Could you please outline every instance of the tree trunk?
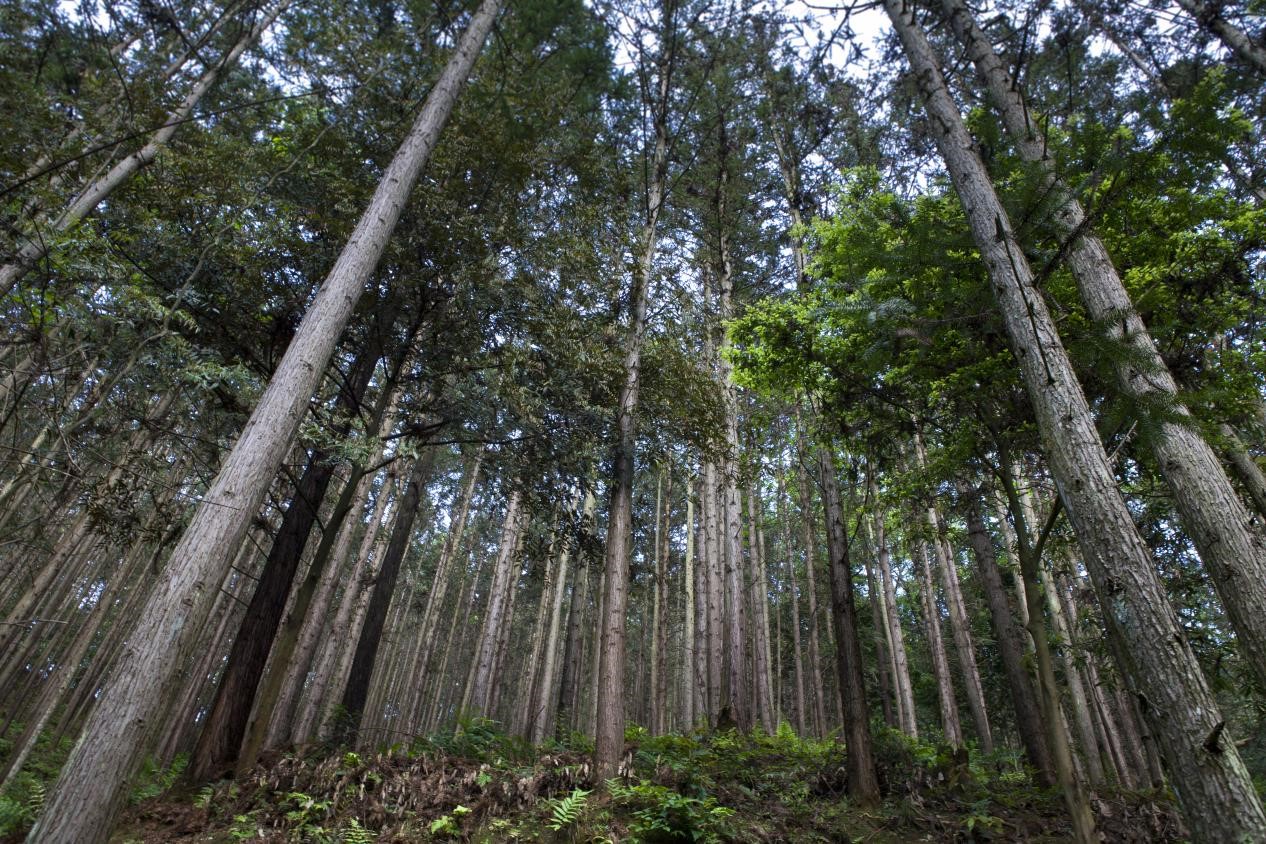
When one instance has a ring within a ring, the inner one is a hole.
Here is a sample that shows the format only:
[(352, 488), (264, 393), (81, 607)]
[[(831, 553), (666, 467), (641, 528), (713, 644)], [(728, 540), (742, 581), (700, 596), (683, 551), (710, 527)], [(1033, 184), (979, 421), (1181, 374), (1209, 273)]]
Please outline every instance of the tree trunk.
[(641, 382), (641, 355), (654, 259), (657, 249), (657, 226), (667, 187), (669, 86), (671, 58), (664, 54), (657, 69), (657, 98), (652, 105), (654, 141), (648, 181), (645, 214), (638, 245), (638, 257), (628, 298), (629, 319), (625, 340), (623, 379), (616, 410), (616, 438), (612, 457), (613, 473), (608, 511), (604, 571), (604, 595), (600, 626), (600, 645), (596, 686), (595, 765), (599, 779), (614, 777), (624, 747), (625, 664), (626, 646), (625, 638), (632, 534), (632, 505), (638, 405)]
[(360, 629), (342, 700), (342, 707), (348, 719), (348, 728), (355, 729), (359, 724), (367, 698), (389, 604), (394, 593), (402, 561), (413, 539), (413, 527), (420, 507), (422, 491), (432, 473), (436, 457), (436, 448), (424, 446), (426, 454), (416, 459), (398, 508), (390, 539), (376, 576), (366, 613), (365, 625)]
[(874, 515), (875, 537), (879, 575), (879, 585), (885, 610), (883, 616), (888, 627), (901, 721), (901, 728), (907, 735), (918, 738), (917, 716), (913, 695), (913, 690), (901, 621), (896, 602), (896, 591), (891, 568), (891, 557), (888, 547), (883, 513), (877, 501)]
[(1232, 739), (1223, 735), (1225, 725), (1158, 578), (1148, 551), (1119, 492), (1083, 392), (1023, 253), (1016, 245), (1013, 230), (948, 90), (928, 42), (903, 0), (885, 0), (885, 6), (905, 48), (933, 125), (933, 133), (967, 215), (975, 243), (987, 267), (1002, 316), (1037, 419), (1037, 426), (1055, 478), (1101, 602), (1110, 637), (1119, 638), (1127, 669), (1145, 703), (1194, 839), (1205, 841), (1249, 840), (1266, 837), (1266, 815)]
[(978, 491), (961, 481), (958, 485), (959, 498), (967, 521), (968, 535), (975, 559), (979, 581), (989, 607), (992, 627), (1004, 670), (1016, 719), (1016, 727), (1030, 762), (1037, 771), (1039, 783), (1048, 787), (1056, 783), (1054, 764), (1045, 738), (1042, 715), (1029, 674), (1024, 663), (1024, 648), (1021, 631), (1015, 625), (997, 564), (995, 549), (983, 521)]
[(516, 489), (510, 495), (500, 537), (498, 553), (493, 570), (493, 578), (488, 591), (488, 601), (483, 622), (481, 635), (473, 664), (474, 676), (470, 685), (469, 706), (471, 711), (485, 717), (491, 717), (492, 686), (495, 680), (497, 654), (500, 635), (508, 620), (510, 599), (515, 585), (515, 574), (525, 518), (522, 512), (522, 493)]
[(1177, 0), (1178, 5), (1190, 14), (1203, 27), (1216, 35), (1231, 52), (1245, 64), (1255, 69), (1259, 74), (1266, 75), (1266, 50), (1255, 42), (1249, 35), (1232, 24), (1222, 16), (1219, 7), (1199, 0)]
[(808, 622), (808, 656), (810, 668), (810, 689), (812, 693), (812, 732), (819, 737), (826, 735), (825, 693), (821, 666), (819, 620), (815, 571), (816, 565), (816, 546), (811, 493), (808, 475), (804, 467), (807, 456), (807, 436), (799, 423), (800, 453), (797, 463), (798, 493), (805, 563), (806, 590)]
[(921, 583), (921, 600), (934, 677), (937, 685), (942, 729), (945, 742), (955, 747), (962, 746), (963, 740), (954, 689), (942, 633), (940, 613), (927, 543), (917, 540), (917, 552), (919, 556)]
[(752, 579), (751, 598), (754, 653), (754, 680), (757, 705), (757, 714), (762, 727), (768, 734), (772, 734), (777, 726), (778, 714), (772, 682), (771, 650), (768, 611), (770, 600), (766, 564), (766, 554), (763, 526), (764, 508), (755, 489), (757, 480), (753, 477), (747, 496), (749, 535), (752, 564)]
[(866, 700), (861, 647), (858, 632), (848, 540), (834, 463), (825, 441), (818, 446), (818, 464), (827, 532), (832, 609), (835, 622), (836, 657), (845, 717), (844, 728), (847, 750), (848, 792), (850, 799), (862, 806), (874, 805), (880, 798), (878, 781), (872, 754), (868, 704)]
[(795, 726), (798, 733), (802, 735), (807, 733), (804, 667), (798, 590), (792, 531), (788, 509), (790, 505), (785, 487), (784, 473), (778, 472), (778, 503), (781, 515), (791, 609), (794, 684), (793, 691), (793, 710), (795, 714)]

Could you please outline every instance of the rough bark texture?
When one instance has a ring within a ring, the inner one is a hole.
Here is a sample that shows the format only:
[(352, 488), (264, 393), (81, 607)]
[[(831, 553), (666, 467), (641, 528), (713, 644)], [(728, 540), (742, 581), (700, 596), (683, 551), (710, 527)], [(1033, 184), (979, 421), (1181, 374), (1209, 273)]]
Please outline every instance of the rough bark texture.
[(384, 249), (409, 193), (431, 152), (499, 10), (501, 0), (484, 0), (426, 101), (417, 120), (390, 165), (343, 252), (312, 303), (273, 377), (160, 576), (116, 665), (31, 834), (31, 840), (56, 844), (89, 844), (106, 841), (128, 779), (145, 751), (150, 722), (178, 667), (199, 633), (209, 606), (207, 594), (221, 579), (293, 440), (338, 339)]
[(945, 83), (930, 45), (913, 18), (913, 8), (900, 0), (885, 0), (885, 6), (908, 56), (932, 123), (932, 132), (966, 212), (975, 243), (988, 270), (999, 307), (1034, 410), (1046, 455), (1099, 597), (1111, 636), (1120, 640), (1124, 666), (1146, 708), (1193, 838), (1200, 841), (1244, 841), (1266, 839), (1266, 813), (1215, 703), (1158, 578), (1149, 553), (1120, 494), (1080, 384), (1004, 210)]

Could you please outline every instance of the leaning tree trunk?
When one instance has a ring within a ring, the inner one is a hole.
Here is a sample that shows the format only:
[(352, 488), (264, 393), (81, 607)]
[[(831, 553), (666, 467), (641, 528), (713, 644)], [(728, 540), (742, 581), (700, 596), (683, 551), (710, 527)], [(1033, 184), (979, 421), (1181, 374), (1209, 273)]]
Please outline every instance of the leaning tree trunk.
[[(962, 0), (943, 0), (944, 6), (1022, 157), (1040, 167), (1055, 208), (1051, 221), (1067, 240), (1066, 259), (1090, 318), (1103, 327), (1109, 341), (1128, 347), (1131, 353), (1112, 356), (1118, 388), (1138, 408), (1157, 407), (1154, 430), (1147, 438), (1185, 528), (1196, 546), (1237, 635), (1241, 652), (1262, 683), (1266, 684), (1266, 526), (1250, 514), (1186, 406), (1178, 399), (1178, 387), (1136, 310), (1103, 242), (1088, 223), (1086, 213), (1068, 185), (1055, 173), (1055, 165), (1023, 102), (1022, 95)], [(1209, 23), (1225, 22), (1198, 0), (1180, 0), (1180, 4)]]
[(913, 19), (913, 8), (901, 0), (883, 2), (908, 56), (932, 123), (932, 132), (963, 205), (977, 247), (988, 270), (997, 302), (1034, 410), (1041, 439), (1102, 606), (1110, 637), (1118, 638), (1126, 670), (1146, 704), (1193, 839), (1200, 841), (1240, 841), (1266, 838), (1266, 813), (1212, 696), (1117, 485), (1083, 391), (1015, 234), (945, 82), (929, 42)]
[(152, 596), (128, 639), (132, 643), (119, 660), (83, 730), (83, 737), (71, 753), (31, 835), (31, 840), (59, 844), (87, 844), (106, 841), (128, 780), (143, 752), (150, 721), (199, 630), (208, 604), (208, 584), (218, 584), (291, 445), (339, 338), (433, 148), (500, 9), (500, 0), (483, 0), (403, 143), (388, 168), (341, 255), (316, 296), (268, 386), (156, 583)]
[(432, 472), (436, 456), (437, 448), (424, 446), (426, 455), (417, 459), (407, 482), (383, 559), (379, 566), (367, 610), (365, 624), (360, 630), (342, 699), (342, 708), (353, 730), (363, 714), (390, 601), (394, 593), (402, 561), (413, 539), (413, 526), (420, 508), (422, 491)]

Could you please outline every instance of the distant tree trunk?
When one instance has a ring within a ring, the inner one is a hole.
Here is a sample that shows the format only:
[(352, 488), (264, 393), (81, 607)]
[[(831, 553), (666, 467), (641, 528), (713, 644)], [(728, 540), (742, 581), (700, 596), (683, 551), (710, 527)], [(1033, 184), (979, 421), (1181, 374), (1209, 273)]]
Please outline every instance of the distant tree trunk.
[(1024, 663), (1024, 648), (1021, 631), (1015, 625), (997, 564), (993, 542), (986, 529), (980, 509), (979, 491), (961, 481), (958, 485), (959, 498), (967, 522), (968, 536), (976, 563), (979, 582), (989, 607), (993, 631), (1003, 666), (1016, 719), (1016, 728), (1030, 762), (1038, 772), (1038, 779), (1045, 786), (1055, 785), (1054, 766), (1043, 728), (1043, 718), (1029, 674)]
[[(1060, 702), (1060, 696), (1050, 649), (1042, 596), (1039, 551), (1033, 546), (1031, 529), (1013, 481), (1014, 474), (1008, 465), (1003, 467), (1002, 484), (1010, 506), (1017, 539), (1017, 550), (1026, 584), (1026, 596), (1029, 606), (1028, 630), (1033, 646), (1038, 678), (1038, 690), (1048, 747), (1077, 841), (1081, 844), (1098, 841), (1093, 812), (1084, 788), (1074, 768), (1073, 758)], [(1004, 463), (1008, 457), (1002, 453)]]
[[(662, 734), (667, 731), (668, 697), (667, 649), (668, 645), (668, 566), (672, 484), (671, 469), (661, 469), (662, 490), (657, 493), (657, 519), (655, 559), (655, 588), (653, 600), (650, 697), (651, 709), (651, 729), (654, 734)], [(662, 492), (662, 508), (660, 504), (660, 492)]]
[(896, 591), (891, 568), (891, 556), (888, 548), (884, 520), (884, 514), (878, 501), (876, 501), (873, 520), (879, 573), (879, 586), (884, 607), (883, 619), (888, 626), (896, 688), (898, 693), (899, 711), (902, 730), (911, 737), (918, 737), (917, 716), (913, 695), (913, 690), (901, 621), (896, 602)]
[[(1001, 203), (945, 83), (931, 48), (903, 0), (885, 0), (884, 4), (908, 56), (933, 126), (933, 135), (960, 196), (976, 243), (990, 276), (995, 296), (1033, 407), (1046, 455), (1096, 588), (1111, 637), (1119, 638), (1128, 674), (1147, 703), (1175, 789), (1194, 839), (1210, 841), (1266, 839), (1266, 815), (1232, 739), (1224, 734), (1224, 722), (1158, 578), (1150, 554), (1119, 491), (1080, 384)], [(1029, 595), (1031, 615), (1035, 596)]]
[[(472, 456), (468, 457), (463, 472), (464, 482), (456, 510), (445, 537), (418, 628), (414, 636), (416, 649), (411, 660), (411, 674), (421, 685), (430, 677), (431, 661), (434, 657), (437, 632), (445, 597), (449, 589), (452, 567), (459, 558), (459, 552), (484, 455), (484, 447), (479, 445)], [(423, 701), (420, 684), (405, 710), (409, 723), (417, 724), (422, 718)]]
[(896, 685), (895, 662), (883, 598), (879, 591), (878, 580), (874, 574), (878, 564), (872, 561), (878, 556), (873, 531), (863, 518), (862, 525), (866, 530), (867, 544), (875, 552), (865, 560), (868, 600), (871, 609), (873, 636), (875, 642), (877, 675), (880, 688), (880, 697), (884, 721), (888, 727), (900, 729), (902, 725), (900, 694)]
[(468, 705), (473, 712), (485, 717), (491, 717), (492, 687), (496, 680), (496, 663), (500, 635), (509, 618), (509, 605), (515, 584), (519, 549), (523, 532), (522, 493), (516, 489), (510, 495), (500, 537), (498, 553), (493, 570), (493, 578), (488, 591), (488, 601), (483, 621), (481, 634), (473, 663), (473, 678)]
[(710, 460), (704, 463), (700, 494), (704, 516), (704, 572), (706, 584), (707, 633), (706, 643), (707, 667), (706, 683), (707, 699), (706, 713), (709, 723), (715, 726), (721, 710), (723, 663), (723, 567), (720, 535), (721, 529), (720, 506), (716, 466)]
[(207, 584), (219, 583), (295, 436), (339, 338), (403, 208), (408, 195), (431, 152), (499, 10), (499, 0), (484, 0), (433, 87), (412, 129), (389, 166), (336, 265), (317, 294), (254, 412), (196, 511), (128, 639), (133, 644), (116, 665), (31, 834), (33, 840), (58, 844), (91, 844), (106, 840), (129, 778), (144, 751), (151, 718), (165, 696), (175, 672), (199, 633), (208, 608)]
[(796, 731), (802, 735), (808, 732), (809, 727), (806, 721), (806, 702), (801, 625), (795, 555), (793, 549), (793, 534), (788, 511), (790, 504), (785, 487), (784, 473), (779, 472), (777, 476), (778, 484), (778, 506), (781, 512), (784, 548), (786, 555), (785, 563), (787, 571), (791, 609), (791, 623), (793, 654), (794, 685), (793, 690), (793, 707)]
[(932, 570), (930, 553), (927, 543), (916, 540), (913, 545), (917, 546), (917, 550), (921, 582), (921, 600), (934, 677), (937, 685), (942, 729), (946, 743), (956, 747), (963, 745), (963, 740), (954, 689), (942, 633), (940, 612)]
[(699, 624), (701, 616), (699, 612), (700, 592), (696, 585), (695, 549), (696, 533), (694, 522), (694, 500), (691, 485), (687, 483), (685, 492), (686, 514), (686, 538), (683, 571), (683, 585), (685, 590), (681, 697), (682, 731), (688, 731), (696, 725), (700, 711), (703, 673), (700, 660), (702, 639)]
[[(589, 601), (589, 583), (592, 564), (582, 545), (578, 551), (576, 579), (572, 590), (568, 620), (568, 626), (559, 693), (557, 735), (565, 736), (567, 730), (576, 729), (584, 647), (582, 630)], [(587, 491), (585, 506), (591, 513), (594, 499), (592, 491)], [(590, 526), (592, 521), (587, 519), (584, 524)]]
[[(929, 530), (929, 540), (937, 566), (949, 615), (950, 625), (974, 728), (982, 751), (987, 754), (993, 752), (993, 743), (979, 669), (975, 657), (975, 650), (954, 557), (946, 539), (946, 529), (940, 512), (934, 504), (929, 503), (925, 511)], [(926, 466), (925, 447), (916, 421), (914, 440), (916, 464), (922, 471)]]
[[(562, 658), (560, 651), (560, 634), (564, 621), (563, 603), (569, 575), (569, 567), (573, 552), (573, 544), (568, 536), (562, 542), (558, 558), (558, 567), (555, 577), (556, 582), (550, 609), (549, 623), (546, 632), (546, 648), (540, 675), (540, 689), (532, 710), (533, 727), (531, 735), (532, 742), (539, 745), (556, 732), (555, 723), (559, 693), (558, 686), (560, 662)], [(584, 518), (587, 522), (592, 516), (596, 503), (592, 493), (586, 495), (584, 503)]]
[[(1109, 253), (1070, 187), (1059, 177), (1044, 138), (1034, 126), (1019, 90), (962, 0), (942, 0), (959, 38), (964, 43), (991, 98), (1022, 158), (1040, 167), (1055, 210), (1051, 221), (1067, 240), (1066, 259), (1091, 320), (1102, 326), (1108, 340), (1128, 348), (1130, 352), (1111, 355), (1119, 391), (1137, 408), (1157, 408), (1147, 438), (1183, 525), (1193, 541), (1237, 635), (1240, 650), (1261, 683), (1266, 684), (1266, 525), (1254, 520), (1235, 491), (1218, 458), (1178, 395), (1178, 386), (1132, 302)], [(1231, 45), (1244, 44), (1246, 62), (1255, 59), (1258, 71), (1266, 72), (1266, 51), (1254, 44), (1200, 0), (1179, 0), (1179, 4)]]
[(812, 696), (813, 733), (820, 737), (826, 734), (826, 700), (821, 666), (819, 620), (815, 572), (816, 564), (816, 546), (811, 494), (808, 476), (803, 464), (807, 456), (806, 437), (801, 431), (801, 450), (797, 468), (799, 503), (805, 559), (806, 591), (808, 622), (808, 654)]
[(176, 108), (169, 115), (163, 126), (153, 133), (142, 148), (114, 164), (109, 171), (83, 188), (57, 217), (40, 226), (46, 231), (30, 232), (12, 260), (0, 266), (0, 296), (7, 296), (22, 277), (49, 253), (49, 244), (78, 224), (138, 171), (152, 163), (182, 123), (187, 121), (205, 94), (212, 89), (223, 72), (235, 64), (243, 52), (253, 44), (289, 4), (290, 0), (278, 0), (261, 11), (258, 18), (218, 62), (208, 67)]
[(395, 590), (401, 564), (413, 538), (413, 528), (421, 503), (421, 493), (433, 471), (437, 448), (422, 446), (426, 454), (417, 458), (406, 483), (390, 538), (373, 584), (364, 624), (358, 632), (357, 642), (342, 699), (342, 706), (348, 720), (348, 728), (356, 729), (363, 713), (378, 652), (389, 605)]
[(768, 608), (770, 601), (767, 575), (763, 523), (764, 509), (755, 488), (757, 479), (753, 479), (747, 494), (749, 533), (749, 544), (751, 551), (751, 596), (754, 660), (754, 682), (757, 705), (757, 715), (763, 729), (771, 735), (776, 728), (778, 716), (772, 682), (771, 650)]
[(834, 461), (825, 442), (818, 445), (818, 463), (827, 531), (832, 607), (835, 623), (836, 656), (845, 716), (844, 730), (847, 748), (848, 793), (851, 800), (862, 806), (874, 805), (880, 799), (879, 786), (872, 753), (868, 705), (866, 701), (862, 657), (855, 607), (849, 548)]

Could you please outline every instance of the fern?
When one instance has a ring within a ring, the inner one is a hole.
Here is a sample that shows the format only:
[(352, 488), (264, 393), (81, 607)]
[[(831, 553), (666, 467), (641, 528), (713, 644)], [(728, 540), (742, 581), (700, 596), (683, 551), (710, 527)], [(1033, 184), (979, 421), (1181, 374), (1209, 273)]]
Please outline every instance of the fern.
[(552, 819), (548, 824), (549, 828), (556, 832), (572, 825), (576, 822), (586, 806), (589, 791), (575, 788), (570, 795), (548, 801), (552, 811)]
[(374, 844), (378, 835), (371, 830), (367, 829), (361, 825), (358, 819), (352, 818), (349, 822), (347, 828), (342, 831), (340, 837), (342, 844)]

